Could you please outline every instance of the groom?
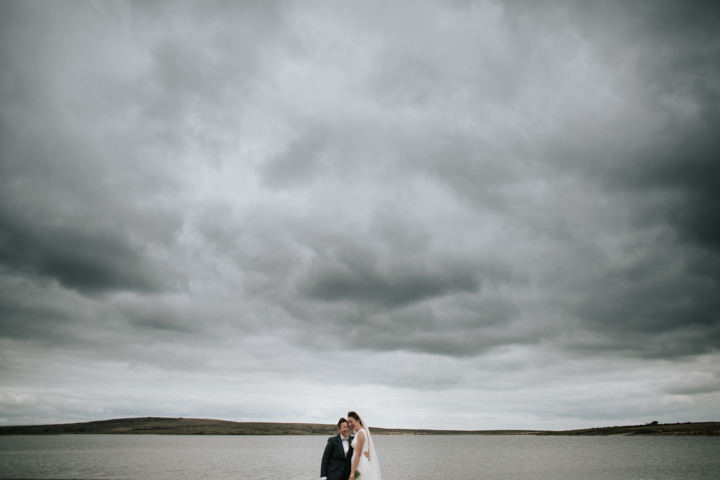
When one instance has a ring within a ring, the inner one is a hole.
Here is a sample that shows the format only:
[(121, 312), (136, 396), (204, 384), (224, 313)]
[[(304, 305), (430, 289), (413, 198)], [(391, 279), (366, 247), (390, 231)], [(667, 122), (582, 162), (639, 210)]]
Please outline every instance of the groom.
[(352, 439), (349, 434), (349, 428), (348, 421), (344, 418), (340, 418), (337, 424), (338, 435), (329, 438), (323, 454), (321, 466), (321, 479), (332, 480), (347, 480), (350, 474), (353, 449), (350, 443)]

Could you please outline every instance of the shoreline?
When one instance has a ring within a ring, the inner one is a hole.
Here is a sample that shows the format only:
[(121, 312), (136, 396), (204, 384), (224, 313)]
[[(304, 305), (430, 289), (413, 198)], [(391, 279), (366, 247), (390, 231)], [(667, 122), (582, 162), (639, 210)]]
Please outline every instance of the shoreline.
[[(336, 433), (335, 425), (328, 424), (256, 422), (237, 422), (209, 419), (153, 417), (141, 417), (61, 424), (0, 426), (0, 435), (46, 435), (69, 434), (144, 434), (177, 435), (331, 435)], [(548, 436), (623, 436), (646, 435), (687, 435), (715, 436), (720, 435), (720, 422), (709, 422), (661, 423), (654, 422), (644, 425), (614, 426), (567, 430), (458, 430), (371, 428), (375, 435), (525, 435)]]

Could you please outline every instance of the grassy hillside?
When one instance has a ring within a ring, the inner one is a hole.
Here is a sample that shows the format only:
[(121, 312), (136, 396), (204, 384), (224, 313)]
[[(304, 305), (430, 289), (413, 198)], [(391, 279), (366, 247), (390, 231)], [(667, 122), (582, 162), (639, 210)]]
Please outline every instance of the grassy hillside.
[[(14, 426), (0, 427), (0, 434), (10, 435), (25, 434), (155, 434), (212, 435), (331, 435), (336, 433), (336, 426), (331, 424), (251, 422), (237, 422), (209, 419), (151, 417), (142, 417), (66, 424), (48, 425)], [(428, 435), (447, 434), (519, 434), (532, 432), (511, 430), (495, 431), (472, 431), (450, 430), (372, 428), (373, 433), (384, 435), (403, 434)]]
[(563, 431), (550, 431), (538, 433), (542, 435), (720, 435), (720, 422), (706, 422), (661, 424), (654, 422), (653, 423), (644, 425), (600, 427)]
[[(335, 426), (330, 424), (252, 422), (236, 422), (210, 419), (143, 417), (66, 424), (48, 425), (10, 426), (0, 427), (0, 435), (49, 434), (168, 434), (191, 435), (331, 435), (337, 432)], [(402, 429), (372, 428), (372, 433), (384, 435), (402, 434), (423, 435), (448, 435), (461, 434), (484, 435), (532, 434), (539, 435), (720, 435), (720, 422), (657, 424), (594, 428), (563, 431), (500, 430), (476, 430), (472, 431), (454, 430)]]
[(0, 434), (65, 434), (69, 433), (78, 434), (145, 434), (218, 435), (286, 435), (331, 434), (336, 431), (335, 426), (320, 424), (285, 423), (245, 422), (235, 422), (209, 419), (144, 417), (67, 424), (0, 427)]

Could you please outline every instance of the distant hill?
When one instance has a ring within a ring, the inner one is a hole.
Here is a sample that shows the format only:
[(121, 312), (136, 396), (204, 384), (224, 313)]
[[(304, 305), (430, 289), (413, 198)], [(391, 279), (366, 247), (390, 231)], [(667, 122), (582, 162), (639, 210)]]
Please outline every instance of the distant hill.
[[(150, 417), (129, 418), (66, 424), (11, 426), (0, 427), (0, 435), (39, 434), (157, 434), (208, 435), (332, 435), (336, 433), (336, 426), (332, 424), (254, 422), (237, 422), (209, 419)], [(384, 435), (401, 434), (462, 434), (475, 433), (494, 434), (527, 433), (529, 432), (511, 430), (472, 432), (457, 430), (401, 429), (371, 428), (373, 433)]]
[(237, 422), (209, 419), (151, 417), (128, 418), (65, 424), (18, 426), (0, 427), (0, 434), (150, 434), (211, 435), (293, 435), (332, 434), (336, 429), (333, 425), (300, 423), (244, 422)]
[(547, 431), (537, 433), (540, 435), (720, 435), (720, 422), (692, 422), (682, 423), (660, 424), (656, 422), (643, 425), (600, 427), (562, 431)]
[[(89, 434), (166, 434), (189, 435), (331, 435), (337, 432), (333, 424), (253, 422), (237, 422), (209, 419), (150, 417), (142, 417), (64, 424), (16, 426), (8, 426), (0, 427), (0, 435)], [(506, 430), (449, 430), (372, 428), (373, 433), (383, 435), (455, 435), (459, 434), (478, 435), (645, 435), (720, 435), (720, 422), (661, 424), (654, 423), (646, 425), (607, 427), (562, 431)]]

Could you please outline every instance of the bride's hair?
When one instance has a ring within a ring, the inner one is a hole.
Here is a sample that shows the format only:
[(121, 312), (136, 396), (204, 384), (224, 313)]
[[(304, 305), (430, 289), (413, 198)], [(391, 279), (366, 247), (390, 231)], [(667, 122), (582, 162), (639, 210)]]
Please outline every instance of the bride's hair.
[(347, 416), (352, 418), (358, 422), (359, 422), (361, 426), (365, 426), (364, 425), (358, 414), (354, 411), (349, 411), (351, 412), (348, 412)]

